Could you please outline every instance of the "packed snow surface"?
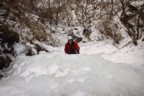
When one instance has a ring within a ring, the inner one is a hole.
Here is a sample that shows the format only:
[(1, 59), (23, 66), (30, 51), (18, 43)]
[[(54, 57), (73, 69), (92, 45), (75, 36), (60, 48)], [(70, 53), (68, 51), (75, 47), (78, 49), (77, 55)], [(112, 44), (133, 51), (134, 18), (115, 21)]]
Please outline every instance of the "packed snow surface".
[[(81, 48), (81, 54), (75, 55), (68, 55), (63, 52), (63, 47), (54, 48), (52, 53), (48, 53), (42, 52), (38, 55), (32, 56), (31, 57), (22, 55), (18, 56), (11, 67), (12, 69), (7, 72), (8, 77), (4, 78), (0, 81), (0, 95), (3, 96), (144, 96), (144, 73), (143, 69), (138, 68), (144, 68), (144, 64), (143, 59), (139, 58), (144, 54), (142, 50), (136, 56), (135, 53), (136, 49), (132, 52), (128, 50), (133, 49), (133, 47), (128, 49), (124, 48), (123, 50), (119, 51), (119, 49), (113, 46), (103, 42), (99, 43), (80, 44)], [(130, 57), (135, 55), (135, 60), (139, 60), (137, 67), (134, 68), (135, 62), (130, 62)], [(123, 58), (122, 54), (129, 56), (128, 58), (129, 62), (123, 61), (119, 62), (125, 58)], [(126, 50), (129, 52), (124, 54)], [(117, 60), (117, 63), (114, 59), (118, 59)], [(113, 59), (110, 58), (112, 55)], [(140, 46), (136, 48), (141, 48)]]

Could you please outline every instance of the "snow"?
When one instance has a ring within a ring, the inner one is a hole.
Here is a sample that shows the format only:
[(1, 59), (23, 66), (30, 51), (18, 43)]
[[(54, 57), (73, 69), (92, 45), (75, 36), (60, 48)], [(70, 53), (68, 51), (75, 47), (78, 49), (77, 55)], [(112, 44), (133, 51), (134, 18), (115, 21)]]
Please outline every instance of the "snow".
[(43, 45), (47, 49), (52, 49), (52, 53), (41, 52), (38, 55), (32, 56), (19, 55), (13, 63), (12, 65), (12, 69), (6, 72), (7, 77), (3, 78), (0, 82), (0, 92), (1, 96), (144, 96), (144, 75), (143, 77), (144, 69), (144, 49), (143, 51), (144, 46), (144, 42), (138, 42), (140, 43), (137, 47), (133, 46), (127, 46), (123, 48), (116, 47), (111, 44), (110, 41), (98, 41), (100, 42), (81, 43), (79, 44), (81, 48), (80, 54), (76, 55), (71, 55), (65, 54), (63, 50), (65, 46), (59, 47), (51, 47)]
[(105, 55), (103, 55), (104, 58), (117, 63), (122, 63), (133, 64), (131, 65), (136, 66), (144, 64), (144, 58), (143, 60), (144, 56), (144, 49), (143, 51), (144, 47), (144, 42), (142, 45), (134, 46), (129, 46), (129, 48), (126, 47), (121, 50), (119, 50), (113, 53)]
[(107, 54), (110, 53), (111, 53), (117, 50), (117, 48), (113, 46), (112, 45), (107, 43), (108, 42), (90, 42), (88, 47), (87, 44), (84, 44), (80, 45), (83, 46), (81, 49), (82, 54), (91, 54), (104, 53), (106, 54), (107, 52)]
[[(81, 49), (82, 54), (100, 54), (103, 58), (116, 63), (122, 63), (129, 64), (133, 66), (137, 66), (142, 65), (144, 64), (144, 49), (143, 51), (144, 47), (144, 41), (143, 43), (140, 39), (139, 41), (139, 45), (138, 46), (134, 46), (132, 43), (128, 46), (124, 46), (126, 45), (125, 43), (120, 45), (118, 46), (120, 47), (113, 46), (110, 42), (112, 41), (109, 40), (109, 41), (102, 42), (104, 41), (97, 42), (90, 42), (88, 47), (87, 44), (81, 44), (82, 48)], [(125, 40), (122, 42), (127, 42), (129, 39)]]
[(13, 45), (14, 51), (14, 53), (17, 55), (23, 54), (27, 52), (28, 51), (28, 47), (22, 44), (16, 43)]

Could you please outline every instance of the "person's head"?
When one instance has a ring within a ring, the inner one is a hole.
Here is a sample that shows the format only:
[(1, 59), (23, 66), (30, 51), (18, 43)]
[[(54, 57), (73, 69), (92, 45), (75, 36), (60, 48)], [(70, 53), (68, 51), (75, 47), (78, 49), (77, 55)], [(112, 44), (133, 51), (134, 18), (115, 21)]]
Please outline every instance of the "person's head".
[(73, 40), (72, 36), (68, 36), (68, 41), (71, 45), (73, 41)]

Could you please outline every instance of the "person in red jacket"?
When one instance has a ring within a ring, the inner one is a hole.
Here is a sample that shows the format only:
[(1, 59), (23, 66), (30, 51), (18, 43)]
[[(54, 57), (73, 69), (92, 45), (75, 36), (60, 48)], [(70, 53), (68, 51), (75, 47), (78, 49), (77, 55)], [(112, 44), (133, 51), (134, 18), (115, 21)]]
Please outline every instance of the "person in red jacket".
[(80, 47), (79, 47), (77, 43), (73, 41), (72, 36), (68, 36), (68, 41), (65, 45), (65, 53), (70, 54), (79, 54)]

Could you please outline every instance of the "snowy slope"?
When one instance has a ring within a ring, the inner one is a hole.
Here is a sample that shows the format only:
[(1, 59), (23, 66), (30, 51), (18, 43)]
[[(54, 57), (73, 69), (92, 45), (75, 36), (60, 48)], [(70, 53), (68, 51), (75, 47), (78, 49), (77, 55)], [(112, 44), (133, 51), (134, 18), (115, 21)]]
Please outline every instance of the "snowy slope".
[[(122, 57), (120, 58), (118, 62), (112, 63), (115, 62), (108, 57), (113, 53), (118, 54), (123, 54), (123, 51), (118, 52), (117, 48), (107, 43), (103, 42), (92, 42), (88, 44), (80, 44), (81, 48), (81, 54), (77, 55), (68, 55), (63, 52), (63, 47), (54, 48), (52, 53), (48, 54), (49, 53), (42, 52), (38, 55), (30, 57), (21, 55), (15, 61), (12, 66), (12, 70), (7, 73), (8, 77), (7, 77), (0, 81), (0, 92), (1, 96), (144, 96), (144, 80), (143, 71), (139, 70), (132, 66), (135, 63), (131, 63), (131, 65), (122, 63), (123, 61), (119, 62)], [(139, 67), (144, 64), (143, 60), (139, 66)], [(139, 57), (140, 53), (134, 56)], [(105, 60), (104, 58), (108, 59), (110, 60)], [(131, 51), (128, 52), (133, 53)], [(129, 54), (130, 58), (131, 58), (130, 54)]]
[[(144, 65), (144, 42), (140, 41), (139, 40), (139, 45), (137, 46), (132, 45), (134, 44), (128, 44), (130, 45), (120, 48), (118, 48), (114, 46), (111, 43), (107, 42), (102, 41), (98, 42), (90, 42), (88, 46), (88, 44), (81, 44), (82, 48), (81, 49), (81, 53), (84, 54), (99, 54), (104, 58), (110, 61), (117, 63), (122, 63), (129, 64), (133, 66), (135, 66)], [(121, 46), (123, 45), (118, 45)]]

